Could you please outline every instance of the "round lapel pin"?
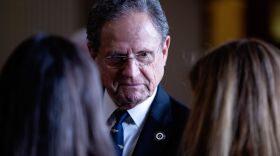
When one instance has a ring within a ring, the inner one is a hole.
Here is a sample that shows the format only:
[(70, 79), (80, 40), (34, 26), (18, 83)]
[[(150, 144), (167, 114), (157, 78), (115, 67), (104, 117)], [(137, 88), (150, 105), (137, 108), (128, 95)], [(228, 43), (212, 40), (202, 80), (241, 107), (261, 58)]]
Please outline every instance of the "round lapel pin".
[(162, 132), (158, 132), (155, 134), (155, 138), (157, 141), (161, 141), (165, 139), (166, 135)]

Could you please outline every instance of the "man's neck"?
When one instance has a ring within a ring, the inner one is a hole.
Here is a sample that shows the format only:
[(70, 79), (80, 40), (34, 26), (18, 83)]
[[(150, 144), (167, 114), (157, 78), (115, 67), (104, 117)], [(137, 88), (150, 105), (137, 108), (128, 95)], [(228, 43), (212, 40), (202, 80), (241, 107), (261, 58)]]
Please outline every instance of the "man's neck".
[[(106, 120), (107, 119), (109, 119), (111, 115), (118, 107), (114, 102), (108, 93), (106, 89), (105, 89), (103, 101), (103, 107)], [(142, 102), (138, 104), (134, 107), (130, 109), (128, 109), (129, 115), (130, 113), (133, 117), (133, 114), (138, 114), (139, 110), (145, 110), (144, 112), (146, 112), (149, 108), (151, 104), (155, 97), (157, 91), (157, 87), (154, 91), (154, 93), (152, 95)], [(141, 112), (143, 111), (139, 111)]]

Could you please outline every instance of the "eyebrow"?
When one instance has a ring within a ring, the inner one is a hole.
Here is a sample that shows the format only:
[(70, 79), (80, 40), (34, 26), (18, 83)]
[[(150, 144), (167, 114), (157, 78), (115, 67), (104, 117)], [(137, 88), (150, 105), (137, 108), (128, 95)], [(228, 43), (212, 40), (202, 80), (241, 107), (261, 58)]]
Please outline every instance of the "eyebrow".
[[(107, 51), (110, 53), (108, 54), (127, 54), (130, 53), (126, 51), (112, 50)], [(143, 49), (136, 51), (132, 51), (132, 53), (137, 53), (145, 51), (148, 52), (154, 52), (158, 50), (158, 48), (156, 49), (150, 50), (152, 49), (143, 48)]]

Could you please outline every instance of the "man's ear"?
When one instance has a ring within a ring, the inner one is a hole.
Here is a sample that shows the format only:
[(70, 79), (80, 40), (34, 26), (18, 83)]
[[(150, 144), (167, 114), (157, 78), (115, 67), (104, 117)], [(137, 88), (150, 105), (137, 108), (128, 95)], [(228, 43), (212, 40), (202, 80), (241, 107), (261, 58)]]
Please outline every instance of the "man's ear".
[(171, 37), (168, 35), (165, 40), (163, 44), (162, 53), (163, 53), (164, 65), (165, 65), (167, 60), (169, 48), (170, 46)]
[(96, 59), (96, 52), (93, 47), (91, 43), (89, 42), (88, 41), (87, 46), (89, 50), (90, 56), (94, 59)]

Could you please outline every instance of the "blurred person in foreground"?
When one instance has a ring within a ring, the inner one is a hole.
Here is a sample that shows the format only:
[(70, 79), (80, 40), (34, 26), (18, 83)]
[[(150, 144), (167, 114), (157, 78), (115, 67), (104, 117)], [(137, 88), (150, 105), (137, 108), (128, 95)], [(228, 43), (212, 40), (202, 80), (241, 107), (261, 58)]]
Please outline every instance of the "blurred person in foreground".
[(181, 139), (187, 115), (189, 111), (186, 107), (178, 102), (169, 95), (160, 84), (164, 74), (164, 68), (166, 64), (170, 43), (169, 28), (167, 20), (165, 15), (158, 0), (99, 0), (91, 9), (89, 15), (87, 29), (88, 47), (93, 58), (97, 63), (99, 67), (104, 88), (104, 109), (115, 145), (118, 156), (153, 156), (176, 155), (177, 149)]
[(14, 51), (1, 71), (0, 82), (0, 138), (1, 142), (0, 151), (0, 156), (110, 156), (114, 155), (113, 148), (101, 109), (102, 97), (102, 93), (101, 84), (98, 71), (96, 66), (86, 52), (81, 51), (72, 43), (63, 38), (57, 36), (38, 34), (23, 41)]
[(241, 155), (256, 156), (275, 156), (280, 154), (280, 72), (280, 51), (272, 45), (260, 40), (254, 39), (242, 39), (223, 44), (204, 56), (195, 64), (190, 73), (190, 79), (193, 92), (193, 107), (185, 134), (183, 145), (184, 151), (184, 155), (191, 156), (237, 156)]

